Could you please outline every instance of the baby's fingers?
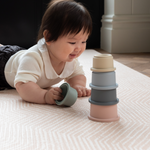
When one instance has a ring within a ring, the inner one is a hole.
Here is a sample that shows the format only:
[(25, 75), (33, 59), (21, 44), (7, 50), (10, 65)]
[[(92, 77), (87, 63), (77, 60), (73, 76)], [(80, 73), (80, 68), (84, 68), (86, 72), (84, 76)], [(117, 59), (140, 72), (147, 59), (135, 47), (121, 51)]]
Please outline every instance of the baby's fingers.
[(90, 89), (86, 89), (86, 96), (90, 96), (91, 94), (91, 90)]
[(58, 100), (62, 100), (63, 98), (62, 94), (62, 90), (61, 89), (57, 87), (58, 88), (54, 88), (53, 97), (53, 99)]
[(86, 90), (84, 89), (79, 89), (77, 90), (78, 94), (78, 97), (82, 97), (86, 96)]
[(86, 88), (85, 88), (83, 89), (82, 90), (82, 97), (90, 96), (91, 94), (91, 90)]
[(77, 89), (78, 97), (82, 97), (82, 90), (81, 89)]
[(86, 92), (86, 88), (85, 88), (83, 89), (82, 90), (82, 97), (83, 97), (87, 96)]
[(63, 100), (63, 97), (58, 95), (54, 95), (53, 98), (55, 100)]
[(54, 90), (60, 93), (62, 93), (62, 89), (58, 87), (55, 87)]
[(84, 97), (92, 95), (91, 94), (91, 90), (90, 89), (82, 88), (84, 89), (79, 89), (77, 90), (78, 94), (78, 97)]

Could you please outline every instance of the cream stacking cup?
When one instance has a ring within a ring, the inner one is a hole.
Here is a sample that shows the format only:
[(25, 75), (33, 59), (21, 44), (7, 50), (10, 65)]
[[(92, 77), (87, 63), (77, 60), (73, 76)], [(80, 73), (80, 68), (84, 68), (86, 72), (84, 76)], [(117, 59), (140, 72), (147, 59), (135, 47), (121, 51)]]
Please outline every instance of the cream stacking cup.
[(113, 71), (117, 68), (114, 68), (113, 62), (113, 58), (111, 54), (100, 54), (93, 57), (93, 67), (90, 69), (94, 72), (106, 72)]
[(91, 68), (92, 72), (92, 83), (90, 83), (91, 91), (91, 97), (89, 98), (89, 102), (91, 103), (89, 119), (96, 121), (106, 122), (115, 121), (119, 120), (119, 116), (117, 112), (117, 104), (119, 101), (119, 100), (116, 95), (116, 89), (118, 86), (118, 84), (116, 84), (116, 79), (114, 70), (116, 69), (114, 66), (113, 62), (113, 58), (111, 54), (100, 54), (93, 57), (93, 67)]

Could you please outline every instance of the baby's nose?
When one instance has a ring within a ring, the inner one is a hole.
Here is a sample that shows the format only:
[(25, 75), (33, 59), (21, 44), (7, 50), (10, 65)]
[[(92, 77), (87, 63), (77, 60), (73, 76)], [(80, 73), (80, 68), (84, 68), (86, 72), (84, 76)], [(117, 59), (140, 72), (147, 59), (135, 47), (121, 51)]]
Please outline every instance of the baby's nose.
[(76, 45), (75, 51), (80, 51), (81, 49), (82, 48), (78, 45), (77, 47)]

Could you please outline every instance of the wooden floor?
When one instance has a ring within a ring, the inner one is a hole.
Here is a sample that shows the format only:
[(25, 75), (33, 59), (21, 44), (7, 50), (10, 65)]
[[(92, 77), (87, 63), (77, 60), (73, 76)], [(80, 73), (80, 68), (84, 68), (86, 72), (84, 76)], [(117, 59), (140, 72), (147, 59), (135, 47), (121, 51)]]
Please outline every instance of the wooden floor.
[[(150, 52), (146, 53), (142, 53), (126, 54), (112, 54), (112, 55), (114, 59), (115, 60), (135, 70), (149, 77), (150, 77)], [(100, 49), (95, 49), (101, 53), (109, 53)]]

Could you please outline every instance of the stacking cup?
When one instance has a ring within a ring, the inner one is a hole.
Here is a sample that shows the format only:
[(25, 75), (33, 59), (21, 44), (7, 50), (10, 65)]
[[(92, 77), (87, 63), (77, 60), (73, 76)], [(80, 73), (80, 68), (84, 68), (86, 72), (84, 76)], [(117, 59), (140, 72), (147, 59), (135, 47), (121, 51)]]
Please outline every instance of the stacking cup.
[(102, 87), (109, 86), (116, 86), (116, 81), (115, 72), (113, 71), (111, 72), (92, 72), (92, 83), (93, 85)]
[(118, 121), (120, 118), (117, 112), (117, 105), (104, 106), (91, 104), (90, 111), (90, 115), (87, 117), (91, 120), (101, 122), (109, 122)]
[(76, 102), (77, 98), (78, 95), (76, 90), (74, 88), (70, 87), (71, 86), (67, 83), (63, 83), (60, 87), (62, 90), (62, 94), (64, 98), (64, 99), (60, 101), (61, 100), (57, 100), (55, 101), (57, 105), (71, 106)]
[(93, 67), (90, 69), (94, 72), (108, 72), (113, 71), (117, 68), (114, 68), (113, 62), (113, 58), (111, 54), (100, 54), (93, 57)]
[(119, 100), (116, 96), (116, 89), (110, 90), (98, 90), (92, 89), (91, 93), (91, 97), (89, 98), (89, 102), (96, 105), (106, 105), (104, 106), (109, 105), (114, 105), (118, 103), (119, 101)]

